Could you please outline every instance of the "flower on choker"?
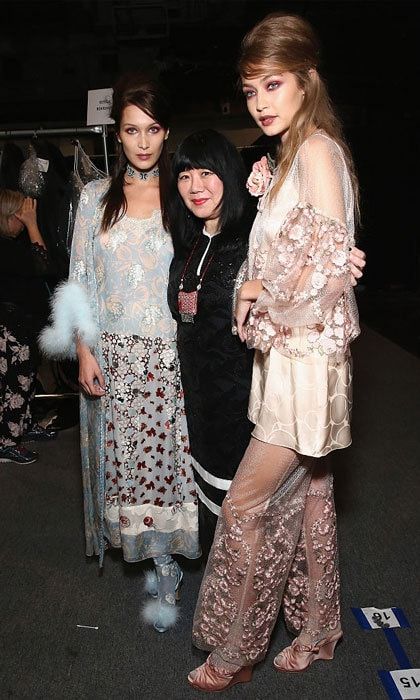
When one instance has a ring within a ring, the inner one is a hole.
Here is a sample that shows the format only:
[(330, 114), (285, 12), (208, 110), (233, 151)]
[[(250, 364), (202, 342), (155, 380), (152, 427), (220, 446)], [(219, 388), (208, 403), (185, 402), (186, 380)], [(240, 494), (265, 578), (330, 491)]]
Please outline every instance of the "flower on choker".
[(261, 158), (261, 159), (253, 164), (252, 170), (246, 182), (246, 186), (252, 196), (256, 196), (258, 197), (264, 194), (273, 176), (272, 169), (272, 160), (270, 163), (266, 155)]

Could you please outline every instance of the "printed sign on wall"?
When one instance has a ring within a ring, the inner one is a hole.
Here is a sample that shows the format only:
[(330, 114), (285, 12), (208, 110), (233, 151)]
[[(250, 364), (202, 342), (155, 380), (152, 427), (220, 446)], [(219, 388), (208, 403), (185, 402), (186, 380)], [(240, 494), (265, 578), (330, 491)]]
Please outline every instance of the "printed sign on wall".
[(87, 126), (112, 124), (116, 123), (110, 116), (112, 105), (113, 88), (103, 88), (105, 89), (89, 90), (88, 93), (87, 121)]

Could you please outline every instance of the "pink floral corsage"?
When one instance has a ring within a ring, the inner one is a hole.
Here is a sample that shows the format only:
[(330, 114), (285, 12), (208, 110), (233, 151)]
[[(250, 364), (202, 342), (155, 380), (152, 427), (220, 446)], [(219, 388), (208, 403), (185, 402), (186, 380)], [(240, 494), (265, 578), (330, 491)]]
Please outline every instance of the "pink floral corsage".
[(261, 159), (253, 164), (252, 170), (247, 180), (246, 186), (252, 196), (256, 196), (258, 197), (264, 194), (273, 176), (272, 169), (268, 160), (267, 156), (263, 156)]

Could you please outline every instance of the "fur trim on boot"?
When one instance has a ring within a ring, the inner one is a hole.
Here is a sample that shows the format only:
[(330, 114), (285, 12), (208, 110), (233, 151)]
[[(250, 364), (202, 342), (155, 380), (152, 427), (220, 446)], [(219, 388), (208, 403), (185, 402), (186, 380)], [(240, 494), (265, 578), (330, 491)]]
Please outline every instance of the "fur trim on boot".
[(72, 359), (76, 357), (75, 334), (90, 347), (94, 346), (99, 335), (98, 329), (93, 317), (86, 291), (82, 285), (74, 281), (68, 281), (56, 287), (51, 304), (52, 308), (50, 317), (51, 325), (45, 327), (39, 336), (39, 344), (42, 351), (49, 357), (60, 359), (68, 358)]
[(170, 605), (155, 599), (157, 600), (150, 600), (144, 604), (142, 612), (143, 619), (149, 624), (153, 624), (153, 627), (159, 632), (164, 632), (173, 627), (174, 627), (179, 617), (179, 608), (175, 605)]
[(158, 595), (158, 589), (157, 576), (155, 570), (148, 570), (145, 572), (144, 589), (146, 593), (156, 599)]

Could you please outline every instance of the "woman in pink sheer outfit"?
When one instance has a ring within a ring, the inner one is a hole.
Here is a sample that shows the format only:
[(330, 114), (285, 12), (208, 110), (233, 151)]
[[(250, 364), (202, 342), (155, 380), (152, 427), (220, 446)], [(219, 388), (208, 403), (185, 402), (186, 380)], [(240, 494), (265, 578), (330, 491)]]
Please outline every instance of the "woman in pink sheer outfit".
[(198, 647), (211, 652), (205, 663), (188, 675), (189, 684), (202, 690), (217, 691), (251, 679), (252, 666), (264, 658), (281, 605), (288, 628), (297, 635), (292, 644), (277, 655), (273, 663), (278, 671), (302, 671), (316, 659), (331, 659), (341, 636), (336, 527), (332, 477), (326, 455), (351, 444), (350, 426), (352, 373), (349, 345), (359, 333), (357, 308), (352, 287), (349, 251), (354, 242), (354, 225), (358, 188), (352, 158), (342, 136), (340, 126), (317, 68), (320, 47), (311, 25), (298, 16), (274, 13), (262, 20), (244, 38), (238, 67), (248, 110), (265, 135), (280, 139), (275, 167), (270, 169), (266, 158), (255, 165), (247, 184), (253, 194), (260, 195), (258, 211), (250, 236), (249, 255), (237, 278), (235, 320), (240, 339), (256, 350), (248, 415), (255, 426), (250, 442), (223, 505), (194, 617), (193, 642)]

